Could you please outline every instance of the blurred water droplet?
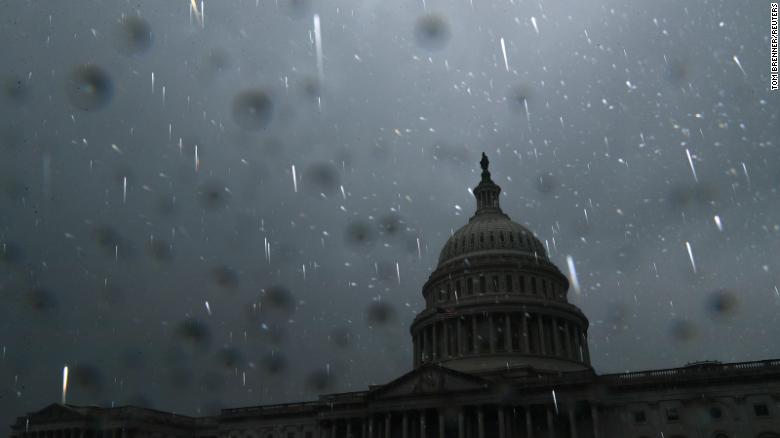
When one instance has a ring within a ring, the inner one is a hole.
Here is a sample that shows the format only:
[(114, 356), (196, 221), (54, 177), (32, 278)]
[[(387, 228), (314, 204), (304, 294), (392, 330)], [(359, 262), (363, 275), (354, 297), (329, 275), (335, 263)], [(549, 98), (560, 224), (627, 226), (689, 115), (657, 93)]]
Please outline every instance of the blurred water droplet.
[(372, 325), (383, 325), (392, 321), (395, 317), (395, 309), (388, 303), (384, 301), (375, 301), (370, 304), (366, 310), (366, 315), (368, 323)]
[(153, 35), (151, 27), (145, 19), (137, 16), (126, 16), (121, 19), (116, 32), (116, 38), (117, 48), (121, 53), (130, 54), (138, 54), (144, 52), (150, 48), (153, 42)]
[(234, 98), (232, 106), (232, 112), (233, 118), (237, 125), (241, 128), (248, 131), (255, 131), (263, 129), (270, 123), (273, 113), (273, 104), (271, 99), (263, 90), (248, 90), (239, 94)]
[(419, 46), (424, 48), (433, 50), (440, 49), (446, 46), (450, 38), (450, 27), (445, 17), (434, 14), (430, 14), (419, 18), (416, 23), (415, 28), (415, 37)]
[(88, 111), (100, 109), (106, 106), (112, 100), (114, 85), (108, 73), (103, 69), (95, 65), (89, 64), (84, 64), (74, 68), (68, 76), (66, 84), (66, 92), (68, 99), (72, 105), (81, 110)]

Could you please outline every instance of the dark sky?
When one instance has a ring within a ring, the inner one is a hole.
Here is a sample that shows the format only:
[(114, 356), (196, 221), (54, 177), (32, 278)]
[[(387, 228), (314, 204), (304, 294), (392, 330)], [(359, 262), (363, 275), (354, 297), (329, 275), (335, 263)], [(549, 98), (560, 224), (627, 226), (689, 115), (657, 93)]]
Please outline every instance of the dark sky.
[[(422, 307), (421, 290), (447, 237), (472, 215), (480, 152), (488, 152), (495, 181), (503, 187), (502, 206), (513, 219), (531, 228), (548, 245), (551, 259), (568, 275), (567, 256), (573, 259), (583, 291), (568, 296), (589, 317), (592, 360), (597, 373), (681, 366), (695, 360), (745, 361), (780, 357), (780, 262), (780, 127), (780, 94), (769, 92), (769, 1), (329, 0), (205, 0), (203, 23), (186, 0), (42, 1), (5, 0), (0, 9), (0, 424), (61, 399), (62, 366), (70, 366), (68, 402), (76, 404), (134, 404), (191, 414), (215, 413), (219, 408), (309, 399), (323, 392), (359, 390), (394, 378), (411, 369), (410, 321)], [(316, 15), (321, 26), (322, 72), (318, 70)]]

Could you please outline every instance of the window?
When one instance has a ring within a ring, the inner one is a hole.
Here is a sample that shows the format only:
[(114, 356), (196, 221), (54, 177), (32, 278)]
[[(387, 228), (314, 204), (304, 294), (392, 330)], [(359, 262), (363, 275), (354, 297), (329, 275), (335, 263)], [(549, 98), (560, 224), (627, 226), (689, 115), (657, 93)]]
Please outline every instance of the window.
[(521, 275), (519, 277), (519, 291), (520, 293), (524, 293), (525, 291), (525, 277)]
[(536, 293), (537, 295), (537, 280), (535, 277), (531, 277), (531, 293), (535, 295)]
[(769, 416), (768, 406), (766, 404), (760, 403), (762, 404), (754, 404), (754, 411), (756, 416), (763, 417)]
[(512, 276), (508, 274), (506, 276), (506, 288), (508, 293), (513, 291), (512, 278)]
[(637, 423), (646, 423), (646, 415), (644, 411), (636, 411), (633, 413), (634, 417), (634, 421)]
[(667, 421), (678, 421), (679, 419), (679, 413), (677, 409), (675, 408), (668, 408), (667, 407), (666, 412)]
[(484, 275), (482, 276), (480, 276), (480, 293), (485, 295), (487, 287), (486, 284), (486, 279)]
[(310, 431), (306, 431), (305, 434), (305, 438), (313, 438), (313, 433)]
[(717, 406), (714, 406), (710, 408), (710, 417), (715, 420), (723, 418), (722, 417), (722, 412), (721, 408)]
[(499, 292), (499, 285), (498, 276), (492, 276), (492, 284), (494, 294)]
[(468, 278), (467, 283), (467, 295), (473, 295), (474, 291), (474, 283), (473, 278)]

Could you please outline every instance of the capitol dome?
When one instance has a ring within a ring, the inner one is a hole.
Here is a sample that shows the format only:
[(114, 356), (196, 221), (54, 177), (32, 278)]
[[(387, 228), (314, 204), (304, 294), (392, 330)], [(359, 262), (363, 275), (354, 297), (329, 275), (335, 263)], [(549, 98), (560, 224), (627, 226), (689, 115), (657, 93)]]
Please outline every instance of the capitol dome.
[(499, 203), (501, 188), (491, 180), (488, 158), (483, 153), (481, 163), (481, 180), (473, 190), (477, 203), (476, 211), (469, 221), (448, 239), (441, 250), (437, 266), (421, 290), (426, 306), (416, 317), (410, 329), (414, 348), (414, 367), (434, 363), (460, 371), (479, 374), (577, 371), (591, 368), (587, 340), (588, 321), (581, 310), (567, 301), (569, 280), (549, 259), (543, 244), (528, 228), (515, 222), (501, 210)]

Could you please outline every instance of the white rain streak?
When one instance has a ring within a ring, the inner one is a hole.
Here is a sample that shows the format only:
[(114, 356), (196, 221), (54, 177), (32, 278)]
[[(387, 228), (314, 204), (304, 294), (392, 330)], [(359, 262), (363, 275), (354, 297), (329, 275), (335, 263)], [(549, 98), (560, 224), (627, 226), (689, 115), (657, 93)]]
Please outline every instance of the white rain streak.
[(746, 180), (748, 186), (752, 185), (751, 184), (749, 175), (746, 166), (745, 162), (741, 162), (742, 167)]
[(685, 243), (689, 257), (692, 267), (694, 273), (697, 273), (697, 270), (693, 255), (692, 253), (692, 249), (690, 244), (687, 240)]
[(62, 405), (66, 404), (67, 397), (68, 375), (68, 367), (66, 364), (63, 368), (62, 377)]
[(323, 59), (322, 44), (321, 33), (320, 18), (318, 14), (314, 14), (313, 19), (314, 32), (316, 52), (317, 66), (320, 84), (322, 83), (324, 76)]
[(200, 164), (199, 156), (198, 151), (198, 147), (199, 146), (195, 145), (194, 150), (194, 168), (196, 172), (199, 170)]
[(533, 15), (531, 18), (531, 22), (536, 33), (539, 35), (539, 31), (536, 19)]
[(558, 407), (556, 394), (554, 388), (552, 391), (552, 395), (554, 403), (556, 414), (557, 415), (559, 414), (559, 410)]
[(581, 290), (574, 262), (573, 257), (567, 254), (566, 258), (570, 276), (574, 289), (577, 294), (581, 294)]
[(212, 313), (209, 302), (207, 301), (205, 301), (205, 307), (208, 314), (210, 317), (212, 314)]
[(733, 58), (733, 60), (738, 67), (741, 71), (744, 76), (746, 76), (746, 73), (741, 63), (736, 55), (734, 55)]
[(507, 54), (506, 50), (505, 41), (503, 37), (500, 38), (500, 43), (502, 51), (506, 71), (508, 72), (509, 70)]
[(689, 164), (694, 178), (695, 182), (698, 182), (698, 180), (694, 165), (692, 159), (689, 149), (686, 149), (686, 153)]
[(398, 262), (396, 262), (396, 264), (397, 280), (399, 285), (401, 284), (400, 267)]
[(155, 75), (153, 71), (151, 74), (151, 91), (153, 95), (155, 91)]
[(723, 232), (723, 227), (721, 219), (718, 214), (713, 217), (713, 219), (719, 231)]
[(297, 178), (296, 174), (295, 165), (292, 165), (291, 168), (293, 181), (294, 187), (294, 191), (296, 194), (298, 190), (297, 183)]
[(123, 178), (123, 204), (126, 203), (127, 193), (127, 178), (125, 175)]

